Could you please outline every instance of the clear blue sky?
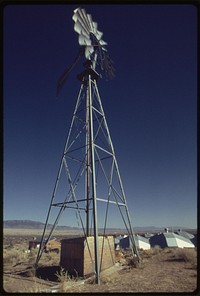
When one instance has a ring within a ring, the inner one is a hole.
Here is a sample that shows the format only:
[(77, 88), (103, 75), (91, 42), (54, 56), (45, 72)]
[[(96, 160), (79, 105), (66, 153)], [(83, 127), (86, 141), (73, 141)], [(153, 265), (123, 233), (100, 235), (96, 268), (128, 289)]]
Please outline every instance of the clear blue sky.
[[(99, 89), (116, 154), (131, 216), (134, 226), (173, 226), (196, 227), (197, 213), (197, 11), (194, 5), (107, 5), (86, 5), (82, 6), (98, 22), (99, 30), (104, 32), (103, 39), (108, 42), (108, 51), (115, 64), (116, 76), (112, 81), (99, 80)], [(62, 91), (58, 100), (56, 100), (56, 82), (64, 70), (74, 59), (79, 49), (78, 37), (73, 28), (72, 16), (75, 5), (11, 5), (4, 8), (4, 166), (4, 219), (27, 219), (45, 221), (55, 180), (79, 87), (79, 82), (75, 77), (82, 69), (82, 62), (75, 68)]]

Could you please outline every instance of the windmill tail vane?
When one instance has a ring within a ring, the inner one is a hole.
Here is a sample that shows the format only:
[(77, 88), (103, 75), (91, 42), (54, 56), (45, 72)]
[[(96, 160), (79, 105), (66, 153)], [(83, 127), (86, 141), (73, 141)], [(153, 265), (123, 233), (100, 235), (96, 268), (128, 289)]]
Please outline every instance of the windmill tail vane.
[(76, 57), (73, 62), (72, 62), (70, 66), (68, 66), (66, 70), (64, 72), (60, 77), (58, 80), (57, 85), (57, 90), (56, 94), (57, 98), (60, 92), (71, 72), (75, 67), (83, 56), (84, 55), (84, 51), (83, 48), (81, 48), (78, 53)]

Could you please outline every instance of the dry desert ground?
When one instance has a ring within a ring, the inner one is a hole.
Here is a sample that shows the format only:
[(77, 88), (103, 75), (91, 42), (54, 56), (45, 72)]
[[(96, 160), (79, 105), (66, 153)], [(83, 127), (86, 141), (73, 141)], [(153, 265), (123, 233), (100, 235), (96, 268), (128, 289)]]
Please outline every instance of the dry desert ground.
[[(197, 249), (189, 249), (167, 248), (163, 249), (156, 247), (149, 250), (140, 250), (140, 255), (142, 259), (142, 263), (137, 267), (131, 259), (128, 252), (121, 252), (116, 258), (116, 265), (101, 273), (101, 285), (96, 285), (92, 278), (86, 280), (77, 276), (72, 278), (59, 266), (60, 254), (52, 252), (50, 253), (43, 253), (40, 263), (39, 274), (35, 277), (33, 266), (37, 253), (36, 249), (27, 254), (29, 240), (31, 240), (33, 235), (41, 235), (41, 230), (10, 230), (8, 229), (4, 231), (3, 252), (3, 290), (6, 292), (25, 292), (29, 293), (50, 292), (95, 292), (131, 292), (135, 293), (146, 292), (192, 292), (197, 291)], [(55, 233), (57, 240), (62, 239), (66, 234), (61, 232)], [(69, 233), (67, 235), (73, 234)]]

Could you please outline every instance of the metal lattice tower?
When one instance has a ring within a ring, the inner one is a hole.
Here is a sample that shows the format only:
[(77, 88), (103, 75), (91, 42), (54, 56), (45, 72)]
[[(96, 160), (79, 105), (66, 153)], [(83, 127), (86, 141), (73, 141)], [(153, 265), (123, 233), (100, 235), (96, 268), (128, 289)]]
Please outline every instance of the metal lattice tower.
[[(130, 245), (133, 256), (140, 260), (138, 251), (136, 246), (135, 239), (127, 203), (115, 153), (97, 85), (99, 75), (95, 70), (98, 59), (98, 52), (94, 50), (94, 55), (89, 56), (84, 64), (84, 71), (77, 76), (81, 83), (75, 108), (69, 130), (55, 184), (43, 232), (41, 244), (38, 253), (35, 266), (37, 266), (47, 243), (50, 239), (62, 215), (66, 211), (75, 211), (81, 226), (81, 231), (86, 240), (90, 235), (94, 236), (94, 272), (96, 279), (96, 283), (100, 283), (101, 259), (102, 259), (103, 247), (98, 245), (98, 237), (100, 232), (99, 221), (100, 216), (102, 225), (101, 230), (102, 235), (105, 236), (109, 219), (109, 211), (112, 206), (116, 208), (117, 217), (120, 216), (127, 233), (130, 239)], [(54, 217), (54, 223), (46, 240), (47, 228), (53, 207), (57, 209), (56, 215)], [(65, 174), (65, 190), (59, 192), (59, 186), (62, 174)], [(105, 206), (102, 214), (100, 204), (104, 204)], [(80, 8), (74, 13), (80, 12)]]

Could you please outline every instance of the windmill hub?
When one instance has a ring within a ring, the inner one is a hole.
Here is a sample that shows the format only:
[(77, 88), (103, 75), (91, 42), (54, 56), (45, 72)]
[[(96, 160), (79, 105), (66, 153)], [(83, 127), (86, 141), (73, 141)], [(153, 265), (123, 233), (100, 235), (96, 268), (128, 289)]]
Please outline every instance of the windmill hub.
[[(100, 47), (101, 45), (99, 41), (96, 37), (95, 34), (94, 35), (91, 31), (90, 33), (89, 36), (90, 34), (91, 43), (92, 43), (94, 48)], [(105, 47), (104, 50), (106, 50)]]
[(91, 60), (85, 60), (87, 61), (83, 64), (85, 69), (85, 70), (79, 74), (77, 76), (78, 79), (83, 82), (87, 82), (88, 80), (89, 75), (90, 75), (92, 80), (96, 80), (97, 81), (99, 77), (99, 75), (93, 68), (93, 64)]

